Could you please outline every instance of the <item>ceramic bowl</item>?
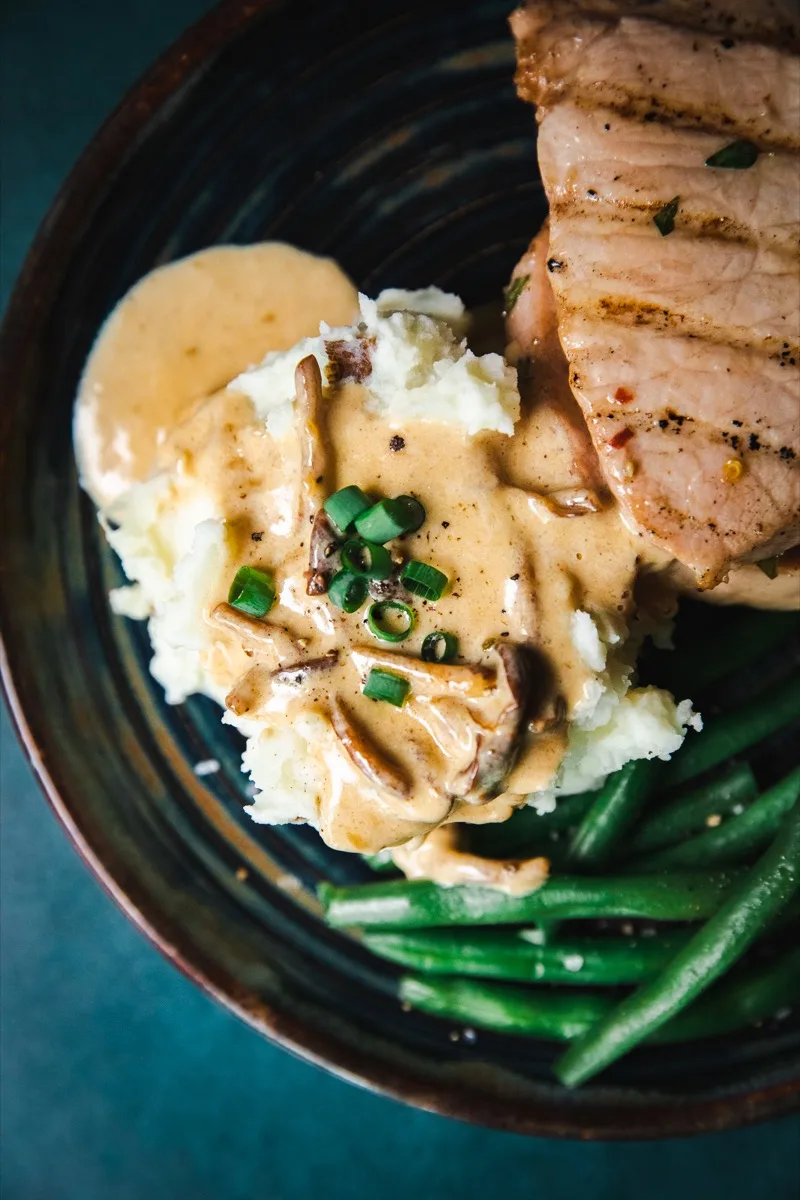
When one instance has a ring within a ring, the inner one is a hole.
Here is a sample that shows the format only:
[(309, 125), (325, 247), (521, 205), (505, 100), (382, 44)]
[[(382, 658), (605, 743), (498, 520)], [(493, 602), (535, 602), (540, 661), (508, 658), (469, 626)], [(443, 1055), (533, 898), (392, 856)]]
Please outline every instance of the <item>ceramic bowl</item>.
[[(169, 708), (148, 670), (149, 645), (143, 626), (112, 616), (105, 595), (121, 574), (101, 535), (92, 506), (78, 488), (71, 447), (70, 414), (80, 370), (100, 323), (129, 286), (151, 268), (213, 243), (281, 239), (338, 259), (363, 290), (436, 283), (477, 304), (496, 295), (546, 211), (536, 164), (533, 113), (515, 98), (506, 2), (297, 3), (233, 0), (193, 27), (124, 100), (81, 158), (41, 229), (16, 287), (2, 334), (0, 396), (0, 607), (5, 687), (23, 742), (51, 804), (86, 862), (145, 934), (203, 988), (281, 1046), (359, 1083), (424, 1108), (522, 1133), (584, 1137), (650, 1137), (717, 1129), (789, 1111), (798, 1104), (798, 1029), (750, 1034), (705, 1045), (637, 1052), (589, 1087), (568, 1093), (551, 1078), (552, 1046), (484, 1034), (467, 1043), (447, 1022), (400, 1010), (395, 970), (367, 953), (355, 937), (325, 929), (314, 893), (319, 880), (352, 881), (368, 875), (359, 860), (327, 850), (312, 830), (256, 827), (242, 812), (245, 790), (238, 739), (204, 699)], [(221, 770), (199, 778), (194, 764), (214, 758)]]

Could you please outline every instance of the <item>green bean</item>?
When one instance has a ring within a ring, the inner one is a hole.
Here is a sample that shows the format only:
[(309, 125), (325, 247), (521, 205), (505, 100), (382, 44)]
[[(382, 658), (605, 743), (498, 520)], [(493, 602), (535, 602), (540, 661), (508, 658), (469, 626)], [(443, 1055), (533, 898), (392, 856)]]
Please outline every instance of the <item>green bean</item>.
[(696, 735), (689, 734), (685, 743), (663, 770), (661, 781), (664, 788), (677, 786), (716, 766), (731, 756), (744, 751), (783, 727), (800, 718), (800, 679), (795, 675), (777, 685), (767, 694), (761, 694), (737, 708), (708, 719), (702, 732)]
[(704, 631), (702, 637), (689, 638), (684, 646), (681, 641), (679, 629), (677, 648), (670, 653), (651, 657), (658, 683), (678, 697), (685, 695), (695, 696), (711, 684), (757, 661), (800, 628), (800, 618), (794, 612), (774, 612), (742, 609), (735, 612), (716, 614), (715, 628)]
[(711, 828), (684, 842), (635, 859), (630, 865), (633, 872), (691, 867), (729, 865), (743, 862), (761, 852), (775, 834), (800, 794), (800, 766), (765, 793), (742, 814), (715, 828)]
[(390, 850), (383, 850), (371, 855), (362, 855), (362, 859), (371, 870), (377, 874), (386, 874), (395, 871), (396, 869)]
[(758, 967), (736, 972), (735, 976), (722, 980), (659, 1030), (651, 1040), (662, 1042), (688, 1041), (714, 1034), (718, 1035), (733, 1032), (751, 1023), (765, 1019), (790, 1006), (800, 1003), (800, 947), (794, 947)]
[(595, 1075), (665, 1024), (735, 963), (764, 929), (778, 916), (800, 889), (800, 803), (795, 803), (772, 844), (759, 861), (730, 892), (718, 910), (678, 953), (659, 978), (642, 986), (577, 1041), (556, 1064), (556, 1075), (566, 1086), (574, 1087)]
[(654, 785), (654, 763), (641, 759), (628, 763), (620, 770), (611, 775), (600, 790), (594, 802), (573, 836), (567, 857), (569, 863), (587, 867), (602, 865), (608, 858), (613, 847), (627, 832), (639, 814)]
[(597, 795), (596, 791), (565, 796), (556, 799), (556, 806), (552, 811), (540, 814), (532, 805), (518, 808), (507, 821), (495, 824), (477, 825), (469, 828), (471, 847), (473, 851), (488, 857), (505, 857), (532, 845), (547, 853), (546, 843), (552, 834), (564, 831), (578, 824), (592, 805)]
[(535, 923), (542, 918), (565, 919), (631, 917), (660, 920), (702, 920), (718, 910), (728, 889), (741, 873), (734, 871), (691, 871), (659, 875), (600, 877), (554, 877), (527, 896), (514, 897), (500, 891), (478, 886), (442, 887), (427, 881), (398, 880), (345, 887), (323, 883), (318, 891), (329, 923), (335, 927), (361, 926), (367, 928), (420, 928), (455, 925), (464, 926)]
[(613, 986), (638, 983), (656, 976), (690, 936), (682, 931), (645, 938), (588, 937), (566, 939), (554, 944), (541, 943), (539, 929), (513, 932), (478, 932), (461, 934), (445, 931), (418, 933), (394, 932), (364, 935), (364, 942), (375, 954), (415, 971), (439, 975), (475, 976), (525, 982)]
[(562, 991), (556, 989), (535, 991), (509, 985), (484, 983), (461, 979), (407, 976), (400, 980), (399, 992), (401, 1000), (412, 1007), (433, 1015), (499, 1032), (524, 1035), (554, 1040), (570, 1040), (581, 1035), (605, 1016), (614, 1006), (613, 994), (578, 990)]
[(758, 794), (758, 786), (751, 767), (747, 763), (733, 764), (727, 774), (695, 788), (686, 794), (671, 800), (667, 798), (661, 808), (643, 821), (625, 845), (625, 850), (630, 853), (657, 850), (704, 830), (709, 817), (730, 815), (736, 809), (754, 799)]
[[(454, 1022), (502, 1033), (564, 1041), (586, 1036), (597, 1022), (607, 1017), (615, 1008), (614, 993), (527, 989), (505, 985), (437, 977), (404, 976), (399, 985), (400, 1000), (419, 1010)], [(793, 949), (765, 964), (722, 981), (650, 1036), (649, 1042), (668, 1043), (718, 1036), (771, 1016), (788, 1006), (800, 1002), (800, 949)]]

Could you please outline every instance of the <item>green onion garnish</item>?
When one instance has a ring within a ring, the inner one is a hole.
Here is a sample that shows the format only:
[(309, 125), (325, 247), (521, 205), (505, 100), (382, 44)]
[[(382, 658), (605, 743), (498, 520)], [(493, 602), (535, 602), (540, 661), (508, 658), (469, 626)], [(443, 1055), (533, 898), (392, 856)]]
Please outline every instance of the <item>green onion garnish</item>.
[(398, 707), (402, 707), (411, 686), (408, 681), (388, 671), (378, 668), (372, 668), (362, 689), (363, 694), (371, 699), (385, 701)]
[(328, 596), (332, 603), (347, 613), (352, 613), (360, 609), (367, 597), (367, 580), (362, 576), (357, 576), (347, 571), (339, 571), (330, 582), (328, 589)]
[(728, 144), (713, 154), (705, 161), (705, 166), (710, 167), (733, 169), (748, 169), (754, 165), (760, 153), (758, 147), (748, 140), (737, 140)]
[(529, 281), (529, 275), (517, 276), (504, 291), (504, 315), (508, 316), (512, 311)]
[(371, 501), (360, 488), (355, 485), (351, 485), (338, 490), (325, 501), (323, 506), (326, 513), (333, 522), (343, 533), (349, 531), (358, 515), (371, 507)]
[(427, 662), (451, 662), (456, 656), (458, 652), (458, 638), (453, 634), (446, 632), (435, 632), (426, 636), (422, 643), (421, 654), (422, 659)]
[(429, 601), (435, 601), (439, 599), (448, 583), (448, 577), (436, 568), (428, 564), (412, 560), (403, 567), (400, 578), (407, 590)]
[(678, 209), (680, 201), (680, 197), (676, 196), (659, 210), (652, 219), (654, 223), (663, 237), (673, 232), (675, 225), (675, 219)]
[(374, 580), (385, 580), (390, 574), (393, 566), (391, 556), (384, 546), (358, 538), (354, 538), (345, 543), (341, 550), (341, 560), (343, 568), (351, 574)]
[(771, 580), (776, 579), (778, 572), (778, 561), (777, 557), (772, 557), (757, 561), (755, 565)]
[(355, 525), (358, 532), (365, 540), (381, 544), (407, 533), (415, 532), (423, 524), (426, 515), (424, 507), (415, 497), (403, 495), (394, 499), (385, 499), (378, 502), (356, 518)]
[(275, 601), (275, 587), (273, 579), (264, 572), (250, 566), (242, 566), (237, 572), (231, 585), (228, 596), (228, 602), (231, 606), (244, 613), (259, 618), (264, 617), (269, 611)]
[[(380, 640), (392, 643), (398, 643), (404, 641), (411, 633), (415, 624), (415, 613), (410, 607), (398, 601), (388, 600), (373, 603), (368, 611), (367, 618), (368, 627), (374, 636)], [(386, 624), (386, 618), (391, 614), (400, 614), (402, 624), (400, 628), (393, 629)]]

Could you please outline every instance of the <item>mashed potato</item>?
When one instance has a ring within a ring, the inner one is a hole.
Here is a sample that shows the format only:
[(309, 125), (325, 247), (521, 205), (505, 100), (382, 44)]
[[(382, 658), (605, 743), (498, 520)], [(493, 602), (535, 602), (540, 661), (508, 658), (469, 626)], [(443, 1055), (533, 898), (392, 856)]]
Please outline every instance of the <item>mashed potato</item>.
[[(306, 338), (291, 349), (275, 351), (231, 381), (229, 389), (252, 402), (251, 423), (263, 436), (282, 445), (285, 457), (295, 454), (294, 372), (299, 359), (312, 354), (324, 375), (331, 368), (330, 343), (371, 347), (365, 403), (392, 428), (406, 429), (419, 420), (460, 428), (469, 439), (488, 432), (511, 437), (521, 412), (515, 374), (499, 355), (474, 356), (462, 338), (467, 319), (460, 299), (433, 289), (416, 292), (386, 291), (375, 301), (359, 297), (361, 321), (352, 327), (322, 327), (318, 337)], [(114, 610), (132, 618), (147, 618), (154, 653), (151, 668), (171, 704), (197, 692), (223, 703), (231, 685), (250, 665), (207, 618), (210, 606), (226, 593), (235, 556), (227, 507), (193, 465), (192, 455), (181, 455), (175, 466), (128, 490), (100, 519), (132, 585), (111, 593)], [(614, 611), (589, 611), (576, 600), (569, 617), (569, 635), (582, 682), (569, 709), (567, 745), (557, 774), (528, 799), (543, 811), (554, 805), (558, 794), (593, 788), (632, 758), (668, 757), (681, 745), (687, 726), (700, 727), (688, 701), (677, 703), (665, 691), (631, 686), (640, 637), (631, 636), (626, 619)], [(315, 712), (282, 712), (274, 705), (254, 718), (226, 711), (222, 719), (238, 728), (247, 741), (242, 763), (256, 790), (248, 812), (257, 823), (279, 823), (300, 820), (319, 826), (322, 798), (331, 787), (330, 767), (338, 751), (330, 724)], [(292, 525), (293, 489), (277, 486), (272, 495), (274, 527)], [(290, 610), (301, 603), (287, 588), (279, 598)]]
[(248, 395), (273, 437), (287, 436), (293, 428), (294, 371), (298, 361), (307, 355), (314, 355), (324, 376), (330, 365), (326, 342), (353, 346), (367, 339), (371, 344), (371, 375), (365, 380), (374, 408), (394, 426), (401, 426), (409, 420), (439, 421), (463, 427), (471, 436), (481, 431), (495, 431), (511, 436), (521, 409), (515, 371), (497, 354), (473, 355), (462, 336), (467, 322), (462, 301), (456, 296), (431, 288), (417, 291), (387, 290), (374, 301), (359, 295), (361, 321), (358, 325), (333, 329), (323, 324), (319, 337), (307, 339), (289, 351), (269, 353), (261, 364), (236, 377), (229, 386)]

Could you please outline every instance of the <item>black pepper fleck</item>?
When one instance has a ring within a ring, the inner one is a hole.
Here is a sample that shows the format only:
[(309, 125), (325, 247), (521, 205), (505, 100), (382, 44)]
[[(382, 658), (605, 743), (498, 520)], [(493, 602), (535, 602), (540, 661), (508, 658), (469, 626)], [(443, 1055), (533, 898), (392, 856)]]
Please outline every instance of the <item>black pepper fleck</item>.
[(260, 542), (263, 537), (263, 532), (252, 532), (250, 536), (252, 541), (256, 542)]
[(450, 522), (448, 521), (442, 521), (441, 523), (442, 527), (446, 529), (450, 527)]
[(395, 435), (390, 439), (389, 446), (390, 451), (397, 452), (405, 448), (405, 439), (399, 435)]

